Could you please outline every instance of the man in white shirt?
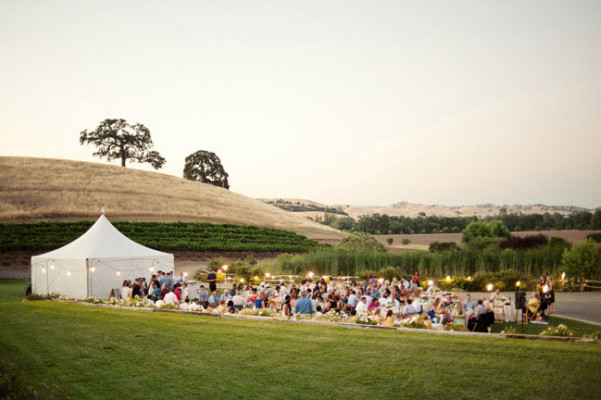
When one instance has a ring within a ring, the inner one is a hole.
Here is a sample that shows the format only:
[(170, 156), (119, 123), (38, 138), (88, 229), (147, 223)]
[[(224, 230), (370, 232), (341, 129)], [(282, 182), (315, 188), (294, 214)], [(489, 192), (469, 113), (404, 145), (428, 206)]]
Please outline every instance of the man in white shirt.
[(245, 298), (237, 291), (235, 295), (232, 297), (232, 301), (234, 306), (238, 311), (242, 310), (245, 302)]
[(403, 316), (408, 316), (416, 313), (417, 311), (413, 305), (411, 299), (407, 299), (407, 304), (403, 309)]
[(356, 294), (355, 290), (354, 289), (351, 293), (351, 294), (348, 299), (348, 304), (354, 309), (360, 301)]
[(364, 297), (366, 296), (362, 297), (360, 302), (357, 304), (356, 308), (357, 316), (361, 316), (362, 315), (368, 311), (368, 305), (366, 297)]
[(172, 288), (170, 292), (165, 295), (163, 300), (165, 304), (179, 304), (177, 297), (174, 292), (174, 288)]

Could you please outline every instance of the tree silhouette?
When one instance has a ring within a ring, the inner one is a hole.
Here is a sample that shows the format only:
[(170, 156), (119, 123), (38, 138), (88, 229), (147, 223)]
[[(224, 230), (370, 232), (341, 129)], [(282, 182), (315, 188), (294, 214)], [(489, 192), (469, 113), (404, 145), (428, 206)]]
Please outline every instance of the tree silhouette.
[(109, 161), (117, 159), (121, 159), (121, 166), (125, 168), (127, 160), (138, 163), (150, 163), (154, 169), (160, 169), (166, 161), (157, 151), (152, 150), (153, 144), (149, 129), (142, 124), (138, 123), (131, 125), (124, 119), (105, 119), (95, 130), (91, 131), (85, 130), (80, 133), (80, 144), (94, 144), (98, 149), (92, 154), (101, 158), (105, 158)]
[(228, 176), (223, 167), (219, 158), (215, 153), (202, 150), (201, 150), (189, 155), (185, 160), (185, 165), (183, 173), (183, 177), (190, 180), (202, 182), (229, 189)]

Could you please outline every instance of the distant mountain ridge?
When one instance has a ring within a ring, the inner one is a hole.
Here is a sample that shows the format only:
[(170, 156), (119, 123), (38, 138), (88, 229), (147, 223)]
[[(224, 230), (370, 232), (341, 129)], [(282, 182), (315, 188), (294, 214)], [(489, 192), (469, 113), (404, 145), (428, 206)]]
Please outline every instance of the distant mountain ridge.
[(511, 205), (498, 205), (490, 203), (482, 204), (457, 206), (435, 205), (412, 203), (405, 201), (398, 202), (387, 206), (367, 206), (343, 205), (332, 205), (330, 206), (309, 200), (297, 199), (283, 199), (260, 199), (263, 201), (278, 206), (287, 202), (313, 209), (319, 207), (336, 209), (341, 211), (356, 219), (362, 215), (385, 214), (392, 216), (419, 217), (423, 213), (427, 216), (454, 217), (465, 217), (476, 216), (479, 218), (483, 218), (497, 215), (503, 212), (521, 214), (527, 215), (531, 214), (558, 213), (564, 216), (586, 211), (596, 211), (592, 209), (574, 206), (553, 206), (541, 204), (533, 204), (523, 205), (519, 204)]

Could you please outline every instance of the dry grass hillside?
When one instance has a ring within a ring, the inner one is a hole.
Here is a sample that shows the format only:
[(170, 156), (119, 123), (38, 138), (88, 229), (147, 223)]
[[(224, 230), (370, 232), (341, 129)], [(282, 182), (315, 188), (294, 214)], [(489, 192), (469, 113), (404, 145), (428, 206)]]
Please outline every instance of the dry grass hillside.
[(16, 157), (0, 157), (0, 222), (95, 219), (103, 206), (109, 218), (115, 220), (148, 221), (196, 221), (253, 225), (291, 230), (316, 240), (333, 241), (344, 236), (341, 232), (249, 197), (207, 184), (199, 183), (160, 173), (144, 171), (104, 164), (63, 160)]

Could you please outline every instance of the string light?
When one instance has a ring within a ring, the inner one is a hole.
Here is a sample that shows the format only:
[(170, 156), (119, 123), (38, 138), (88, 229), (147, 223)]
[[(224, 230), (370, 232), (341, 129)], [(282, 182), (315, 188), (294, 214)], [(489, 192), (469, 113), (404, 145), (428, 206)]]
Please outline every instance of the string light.
[(242, 283), (244, 283), (245, 280), (242, 278), (241, 277), (239, 281)]
[(564, 271), (561, 276), (561, 279), (562, 281), (565, 280), (566, 276), (566, 274)]
[(71, 276), (71, 271), (67, 271), (67, 276)]
[(313, 272), (309, 272), (308, 275), (310, 278), (313, 278), (314, 274)]
[(183, 275), (184, 277), (188, 277), (188, 272), (184, 272)]
[(54, 265), (50, 265), (50, 269), (53, 270), (54, 270), (55, 266), (54, 268)]
[(449, 282), (451, 281), (451, 276), (448, 275), (446, 278), (446, 281)]
[(520, 287), (521, 282), (518, 280), (516, 283), (516, 287)]
[(154, 267), (149, 267), (149, 269), (148, 267), (149, 271), (153, 272), (154, 271)]
[(428, 282), (428, 286), (433, 286), (434, 284), (433, 280), (429, 280)]
[(119, 270), (115, 273), (119, 276), (121, 275), (121, 271)]
[(46, 269), (44, 268), (42, 268), (42, 273), (45, 274), (46, 274)]
[(268, 273), (265, 273), (265, 277), (269, 278), (270, 277), (270, 273), (266, 272)]
[(487, 289), (488, 291), (492, 291), (492, 290), (494, 286), (491, 282), (490, 284), (487, 285)]
[(472, 277), (470, 276), (468, 276), (467, 280), (470, 281), (471, 281)]
[(228, 270), (228, 265), (223, 265), (222, 268), (225, 272), (226, 271)]
[(94, 273), (95, 271), (95, 267), (91, 267), (90, 270), (90, 272)]

